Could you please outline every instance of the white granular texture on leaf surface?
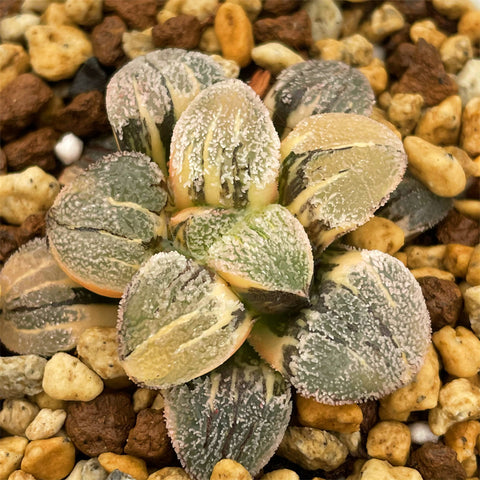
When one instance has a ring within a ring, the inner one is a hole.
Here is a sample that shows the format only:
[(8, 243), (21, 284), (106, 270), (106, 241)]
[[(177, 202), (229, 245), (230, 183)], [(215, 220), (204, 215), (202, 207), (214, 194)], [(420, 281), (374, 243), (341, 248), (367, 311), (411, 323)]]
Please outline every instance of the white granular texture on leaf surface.
[(259, 189), (276, 182), (279, 168), (279, 140), (265, 107), (258, 96), (245, 84), (238, 80), (232, 79), (215, 84), (201, 92), (189, 106), (175, 126), (172, 138), (172, 151), (169, 168), (170, 175), (179, 176), (187, 163), (189, 174), (182, 186), (190, 189), (195, 197), (204, 191), (207, 196), (209, 189), (220, 188), (223, 199), (222, 206), (233, 206), (239, 203), (234, 197), (240, 197), (243, 205), (247, 203), (246, 197), (250, 188), (254, 186)]

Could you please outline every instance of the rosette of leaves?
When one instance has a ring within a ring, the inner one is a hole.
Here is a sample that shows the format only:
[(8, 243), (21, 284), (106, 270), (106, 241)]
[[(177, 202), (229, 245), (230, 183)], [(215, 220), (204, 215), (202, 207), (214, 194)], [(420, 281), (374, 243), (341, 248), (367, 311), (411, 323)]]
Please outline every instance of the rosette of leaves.
[(289, 319), (262, 319), (256, 322), (249, 341), (265, 360), (288, 379), (301, 395), (314, 398), (320, 402), (330, 404), (355, 403), (382, 397), (410, 382), (421, 366), (430, 342), (430, 319), (420, 287), (408, 269), (398, 259), (378, 251), (339, 251), (329, 250), (322, 255), (312, 296), (312, 306), (301, 310), (299, 314)]
[(45, 238), (33, 240), (24, 245), (8, 259), (0, 273), (0, 340), (10, 350), (19, 354), (32, 354), (50, 356), (60, 351), (67, 351), (75, 347), (78, 339), (83, 330), (96, 326), (115, 327), (117, 315), (117, 302), (109, 302), (107, 298), (99, 296), (85, 289), (70, 279), (59, 267), (48, 249)]
[(288, 208), (306, 229), (316, 256), (338, 237), (366, 222), (380, 206), (388, 200), (389, 195), (401, 181), (407, 165), (407, 158), (401, 141), (388, 127), (362, 115), (339, 113), (329, 113), (312, 116), (300, 122), (282, 142), (281, 153), (283, 161), (279, 182), (280, 203)]
[(205, 205), (229, 208), (243, 208), (249, 205), (255, 207), (264, 206), (277, 200), (277, 183), (279, 168), (279, 140), (265, 106), (252, 89), (240, 80), (230, 79), (215, 84), (202, 91), (188, 106), (175, 126), (172, 138), (169, 168), (169, 180), (176, 208), (181, 209), (197, 205)]
[(120, 358), (126, 372), (136, 383), (153, 388), (164, 388), (189, 381), (214, 369), (230, 357), (246, 339), (252, 327), (252, 319), (238, 298), (222, 279), (213, 272), (177, 252), (160, 252), (150, 258), (137, 273), (127, 287), (120, 303), (118, 329)]
[(77, 176), (61, 191), (47, 215), (47, 233), (51, 251), (62, 269), (74, 280), (86, 288), (102, 295), (120, 298), (127, 284), (143, 262), (160, 250), (167, 235), (167, 220), (164, 208), (167, 202), (167, 192), (163, 175), (158, 166), (143, 154), (132, 152), (119, 152), (105, 157)]
[(375, 100), (375, 95), (366, 76), (357, 69), (339, 61), (317, 60), (301, 62), (286, 68), (282, 71), (264, 99), (265, 104), (271, 113), (272, 119), (278, 134), (282, 137), (286, 136), (300, 121), (312, 115), (333, 112), (354, 113), (369, 116), (372, 111)]
[(275, 203), (259, 209), (226, 210), (203, 207), (188, 209), (172, 219), (176, 231), (174, 245), (180, 250), (211, 268), (224, 279), (248, 306), (257, 312), (271, 314), (299, 309), (308, 303), (309, 289), (313, 273), (313, 258), (310, 242), (301, 224), (286, 208)]
[(254, 477), (275, 452), (287, 427), (292, 410), (290, 388), (282, 377), (259, 358), (248, 345), (244, 345), (233, 357), (224, 364), (208, 374), (185, 384), (162, 391), (165, 401), (165, 415), (168, 431), (177, 455), (188, 474), (196, 480), (208, 480), (215, 464), (225, 457), (241, 463)]
[(421, 233), (431, 228), (441, 221), (448, 213), (453, 206), (453, 198), (441, 197), (432, 192), (418, 180), (407, 171), (403, 179), (397, 187), (392, 193), (387, 203), (375, 213), (379, 216), (386, 218), (397, 224), (404, 232), (406, 241), (411, 240)]
[(221, 66), (210, 57), (202, 53), (177, 49), (159, 49), (144, 56), (138, 57), (128, 63), (115, 73), (107, 86), (106, 97), (106, 107), (108, 116), (120, 150), (138, 151), (147, 154), (159, 165), (165, 175), (167, 174), (166, 164), (169, 154), (170, 141), (174, 125), (185, 108), (201, 90), (214, 83), (226, 79)]

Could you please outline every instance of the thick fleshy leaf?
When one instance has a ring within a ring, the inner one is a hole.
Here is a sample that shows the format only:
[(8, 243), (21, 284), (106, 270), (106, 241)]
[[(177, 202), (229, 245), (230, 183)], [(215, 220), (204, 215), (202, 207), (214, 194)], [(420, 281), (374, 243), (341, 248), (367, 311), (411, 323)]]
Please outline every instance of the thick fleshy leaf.
[(143, 154), (132, 152), (120, 152), (105, 157), (80, 174), (60, 192), (47, 216), (47, 233), (51, 250), (63, 270), (76, 281), (94, 292), (109, 296), (120, 297), (126, 285), (143, 262), (162, 248), (162, 242), (166, 237), (166, 216), (163, 210), (167, 201), (166, 183), (160, 169)]
[(273, 204), (263, 208), (239, 210), (224, 210), (205, 207), (190, 208), (173, 217), (175, 236), (174, 245), (188, 255), (207, 265), (227, 281), (244, 302), (255, 311), (268, 314), (289, 311), (300, 308), (308, 303), (309, 289), (313, 273), (313, 257), (310, 243), (303, 227), (287, 209), (277, 204)]
[(372, 111), (375, 100), (375, 96), (368, 80), (359, 70), (339, 61), (315, 60), (311, 60), (304, 62), (298, 63), (283, 70), (263, 101), (271, 113), (273, 122), (277, 131), (282, 138), (288, 134), (300, 121), (312, 115), (333, 112), (354, 113), (368, 116)]
[(162, 252), (153, 256), (142, 267), (128, 286), (122, 298), (118, 325), (120, 345), (120, 355), (124, 369), (135, 382), (153, 388), (164, 388), (186, 382), (212, 370), (229, 358), (240, 346), (250, 331), (253, 321), (244, 306), (223, 280), (206, 268), (176, 252)]
[(171, 153), (169, 167), (170, 183), (173, 193), (176, 208), (181, 209), (196, 205), (242, 208), (248, 205), (263, 206), (273, 202), (277, 197), (277, 183), (279, 168), (279, 139), (264, 105), (254, 91), (242, 81), (232, 79), (217, 83), (205, 89), (191, 102), (175, 126), (171, 146)]
[(202, 89), (225, 78), (221, 66), (204, 53), (175, 49), (159, 49), (144, 56), (138, 57), (128, 63), (114, 74), (107, 88), (106, 97), (106, 105), (108, 117), (116, 137), (119, 149), (142, 152), (150, 156), (160, 167), (165, 176), (167, 172), (166, 164), (169, 155), (170, 141), (175, 123), (185, 108)]
[(406, 241), (413, 239), (414, 237), (434, 226), (444, 218), (453, 206), (453, 198), (441, 197), (433, 193), (418, 180), (407, 171), (403, 179), (398, 186), (392, 193), (387, 203), (375, 213), (379, 216), (386, 218), (397, 224), (404, 232)]
[(383, 205), (401, 180), (406, 169), (407, 159), (401, 140), (386, 126), (362, 115), (339, 113), (330, 113), (312, 116), (301, 122), (297, 126), (282, 143), (281, 150), (283, 161), (279, 185), (280, 203), (288, 208), (298, 219), (305, 228), (314, 248), (314, 254), (317, 255), (339, 236), (361, 225), (371, 218), (376, 209)]
[(280, 374), (276, 372), (258, 358), (248, 345), (244, 345), (230, 360), (209, 374), (182, 385), (162, 391), (165, 401), (165, 414), (168, 431), (177, 454), (188, 474), (196, 480), (208, 480), (216, 462), (224, 458), (230, 458), (242, 464), (254, 477), (275, 452), (287, 427), (292, 409), (290, 389)]
[(256, 322), (249, 341), (264, 359), (286, 376), (300, 394), (324, 403), (333, 404), (355, 403), (381, 397), (410, 382), (421, 366), (430, 342), (430, 319), (420, 287), (410, 272), (400, 261), (382, 252), (365, 250), (341, 252), (328, 251), (323, 254), (312, 299), (312, 305), (290, 319), (262, 319)]
[(10, 350), (20, 354), (32, 354), (50, 356), (60, 351), (67, 351), (74, 348), (81, 333), (85, 329), (97, 326), (115, 327), (117, 315), (117, 303), (90, 292), (71, 280), (60, 268), (49, 251), (44, 238), (30, 241), (9, 258), (0, 272), (0, 340)]

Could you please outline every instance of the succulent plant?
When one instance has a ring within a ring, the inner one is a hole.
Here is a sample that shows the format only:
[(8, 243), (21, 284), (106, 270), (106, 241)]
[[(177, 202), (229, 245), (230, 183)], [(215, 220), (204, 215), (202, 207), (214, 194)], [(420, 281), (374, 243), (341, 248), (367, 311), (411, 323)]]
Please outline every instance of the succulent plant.
[(167, 427), (175, 450), (187, 473), (196, 480), (208, 480), (216, 462), (224, 458), (232, 459), (242, 464), (254, 477), (275, 452), (287, 427), (292, 412), (290, 388), (281, 376), (262, 361), (258, 357), (248, 345), (244, 345), (230, 360), (210, 373), (185, 384), (162, 391), (165, 399), (165, 415)]
[(202, 89), (214, 83), (225, 79), (221, 66), (206, 54), (178, 49), (159, 49), (144, 56), (138, 57), (128, 63), (115, 73), (108, 85), (106, 95), (106, 105), (108, 117), (116, 137), (119, 149), (142, 152), (150, 156), (160, 167), (165, 176), (171, 136), (175, 123), (185, 108)]
[(275, 201), (277, 197), (277, 179), (280, 165), (279, 160), (279, 140), (264, 104), (251, 88), (240, 80), (230, 79), (215, 84), (202, 91), (188, 106), (175, 126), (172, 138), (169, 168), (169, 178), (176, 208), (181, 209), (196, 205), (242, 208), (250, 205), (255, 207), (266, 205)]
[(339, 113), (328, 113), (312, 116), (300, 122), (282, 142), (281, 151), (283, 161), (279, 182), (280, 203), (290, 210), (305, 228), (317, 256), (336, 238), (366, 222), (379, 207), (383, 205), (401, 180), (407, 166), (407, 158), (401, 141), (388, 127), (362, 115)]
[(164, 388), (186, 382), (210, 371), (228, 359), (243, 343), (252, 328), (252, 319), (241, 302), (223, 280), (206, 268), (176, 252), (160, 252), (151, 257), (138, 272), (127, 287), (120, 303), (118, 329), (120, 358), (127, 374), (137, 383), (153, 388)]
[(397, 224), (404, 232), (406, 241), (413, 239), (414, 237), (434, 226), (444, 218), (453, 206), (453, 198), (441, 197), (433, 193), (418, 180), (407, 171), (403, 179), (397, 187), (392, 193), (387, 203), (375, 213), (379, 216), (386, 218)]
[(163, 175), (157, 165), (142, 153), (120, 152), (106, 156), (77, 177), (60, 192), (47, 216), (47, 233), (51, 251), (62, 269), (74, 280), (86, 288), (102, 295), (120, 297), (125, 287), (141, 264), (153, 254), (160, 250), (167, 233), (164, 208), (168, 199)]
[(381, 397), (410, 382), (421, 366), (430, 342), (430, 319), (420, 287), (408, 269), (397, 259), (378, 251), (338, 251), (330, 249), (322, 255), (312, 296), (312, 306), (301, 310), (299, 314), (290, 319), (268, 318), (257, 321), (249, 338), (250, 342), (263, 358), (288, 379), (301, 395), (314, 398), (322, 403), (335, 404), (355, 403)]
[(0, 272), (0, 340), (9, 350), (21, 354), (32, 354), (50, 356), (59, 351), (66, 351), (74, 348), (82, 331), (93, 326), (115, 326), (117, 315), (117, 303), (90, 292), (71, 280), (59, 267), (50, 253), (45, 239), (38, 238), (27, 243), (9, 258)]
[(313, 259), (310, 242), (302, 226), (286, 208), (277, 204), (273, 204), (259, 209), (227, 210), (208, 208), (187, 209), (186, 213), (180, 212), (178, 216), (184, 219), (183, 223), (178, 224), (176, 216), (171, 220), (177, 225), (174, 245), (188, 255), (205, 264), (226, 280), (242, 301), (257, 312), (271, 314), (298, 309), (307, 304), (310, 285), (313, 273)]
[(333, 112), (354, 113), (368, 116), (372, 111), (375, 100), (374, 93), (366, 76), (357, 69), (339, 61), (317, 60), (310, 60), (305, 62), (301, 62), (284, 69), (264, 99), (265, 104), (271, 113), (274, 125), (279, 135), (283, 137), (287, 134), (302, 120), (312, 115)]

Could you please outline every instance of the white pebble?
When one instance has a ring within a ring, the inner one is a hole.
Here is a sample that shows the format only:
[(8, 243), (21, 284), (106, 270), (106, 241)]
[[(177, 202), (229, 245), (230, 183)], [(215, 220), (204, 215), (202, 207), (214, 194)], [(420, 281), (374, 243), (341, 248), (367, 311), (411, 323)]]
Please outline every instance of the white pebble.
[(83, 141), (72, 133), (68, 133), (63, 135), (54, 147), (54, 151), (59, 160), (65, 165), (70, 165), (80, 159), (83, 149)]
[(432, 442), (437, 443), (439, 437), (433, 433), (430, 429), (428, 422), (424, 421), (419, 421), (409, 424), (408, 426), (410, 430), (412, 443), (419, 444), (417, 445), (422, 445), (427, 442)]

